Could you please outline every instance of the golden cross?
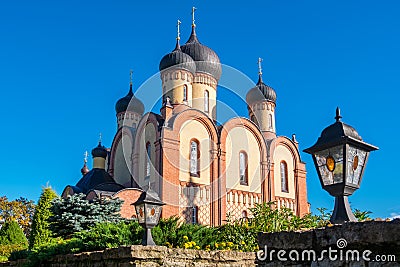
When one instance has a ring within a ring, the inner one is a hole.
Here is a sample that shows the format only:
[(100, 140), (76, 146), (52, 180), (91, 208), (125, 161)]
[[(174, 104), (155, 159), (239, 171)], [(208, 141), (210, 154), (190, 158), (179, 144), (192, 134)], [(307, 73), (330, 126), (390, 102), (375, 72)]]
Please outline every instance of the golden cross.
[(191, 11), (192, 17), (192, 26), (196, 26), (195, 23), (195, 12), (196, 8), (194, 7), (192, 7), (192, 13)]
[(133, 71), (131, 68), (130, 73), (130, 85), (132, 85), (133, 77)]
[(263, 60), (263, 59), (259, 57), (258, 60), (259, 75), (262, 75), (262, 64), (261, 64)]
[(180, 40), (180, 26), (181, 22), (178, 18), (177, 23), (177, 40)]

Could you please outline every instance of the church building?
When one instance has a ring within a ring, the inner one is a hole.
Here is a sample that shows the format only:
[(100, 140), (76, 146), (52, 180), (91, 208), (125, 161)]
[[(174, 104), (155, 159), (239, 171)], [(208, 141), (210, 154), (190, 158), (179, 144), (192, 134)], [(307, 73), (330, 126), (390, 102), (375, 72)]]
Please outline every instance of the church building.
[(178, 20), (178, 34), (175, 49), (163, 57), (159, 64), (160, 76), (162, 83), (161, 93), (163, 101), (160, 114), (149, 112), (144, 114), (144, 104), (133, 94), (132, 81), (127, 95), (117, 101), (116, 107), (117, 130), (111, 148), (105, 148), (101, 143), (92, 150), (93, 162), (93, 169), (89, 170), (85, 164), (81, 171), (83, 176), (75, 186), (68, 185), (64, 190), (63, 197), (77, 193), (83, 193), (90, 199), (105, 197), (118, 198), (125, 200), (120, 214), (128, 219), (136, 216), (133, 205), (142, 191), (150, 187), (159, 194), (161, 200), (166, 204), (163, 208), (162, 217), (166, 218), (176, 215), (186, 222), (207, 225), (222, 225), (227, 218), (236, 219), (252, 215), (249, 210), (257, 203), (274, 201), (277, 208), (288, 207), (297, 215), (302, 216), (310, 212), (307, 197), (305, 164), (300, 160), (299, 145), (294, 135), (290, 138), (276, 135), (275, 115), (277, 96), (275, 90), (263, 82), (260, 65), (258, 82), (246, 95), (248, 117), (235, 117), (222, 124), (217, 123), (217, 97), (218, 83), (222, 73), (219, 57), (212, 49), (200, 43), (196, 30), (193, 11), (191, 35), (186, 43), (181, 46)]

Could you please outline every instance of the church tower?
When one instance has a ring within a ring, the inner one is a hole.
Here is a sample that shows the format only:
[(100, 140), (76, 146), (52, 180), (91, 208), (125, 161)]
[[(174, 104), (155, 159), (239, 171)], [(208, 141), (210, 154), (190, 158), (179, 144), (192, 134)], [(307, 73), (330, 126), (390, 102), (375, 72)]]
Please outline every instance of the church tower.
[(261, 58), (258, 59), (259, 71), (259, 78), (256, 86), (249, 90), (246, 96), (246, 101), (248, 106), (249, 116), (251, 120), (258, 126), (266, 139), (271, 139), (276, 138), (275, 112), (276, 102), (276, 93), (274, 89), (264, 83), (262, 77), (262, 68), (261, 64), (262, 60)]
[(161, 77), (163, 85), (163, 103), (168, 95), (171, 104), (174, 108), (174, 114), (183, 110), (179, 105), (184, 105), (202, 111), (215, 121), (216, 119), (216, 108), (217, 86), (222, 72), (219, 58), (213, 50), (199, 42), (196, 32), (196, 28), (194, 16), (195, 8), (192, 8), (192, 29), (191, 34), (187, 42), (181, 47), (179, 43), (180, 37), (179, 29), (180, 21), (178, 21), (178, 30), (177, 43), (174, 50), (162, 58), (159, 68), (161, 73)]
[(189, 107), (192, 107), (192, 99), (193, 91), (192, 84), (196, 67), (193, 59), (182, 51), (180, 45), (180, 32), (179, 28), (181, 23), (178, 19), (177, 24), (177, 33), (175, 49), (170, 53), (164, 56), (159, 63), (159, 67), (162, 83), (163, 102), (166, 102), (166, 99), (169, 98), (169, 103), (177, 110), (182, 110)]
[(132, 86), (133, 86), (132, 77), (132, 69), (130, 72), (130, 87), (127, 95), (117, 101), (115, 106), (117, 119), (117, 130), (124, 126), (133, 127), (131, 128), (136, 128), (139, 121), (143, 115), (144, 111), (144, 106), (142, 102), (134, 96)]

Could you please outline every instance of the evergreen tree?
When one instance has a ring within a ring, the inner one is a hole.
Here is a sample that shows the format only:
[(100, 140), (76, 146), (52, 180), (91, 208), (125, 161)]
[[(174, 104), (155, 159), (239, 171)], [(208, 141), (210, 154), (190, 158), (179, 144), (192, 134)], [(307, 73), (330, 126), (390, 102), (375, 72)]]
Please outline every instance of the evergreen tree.
[(105, 222), (117, 222), (121, 220), (120, 212), (123, 201), (119, 199), (96, 199), (90, 202), (86, 198), (85, 194), (75, 194), (66, 198), (67, 199), (58, 198), (53, 201), (52, 211), (53, 215), (50, 219), (52, 222), (51, 227), (53, 231), (57, 236), (68, 237), (72, 235), (73, 233), (88, 229), (98, 223)]
[(45, 243), (49, 242), (52, 235), (50, 228), (49, 218), (52, 214), (51, 211), (52, 201), (58, 196), (51, 187), (46, 187), (42, 189), (42, 193), (40, 197), (34, 214), (31, 232), (29, 240), (29, 249), (36, 248)]
[(18, 223), (15, 221), (9, 221), (5, 222), (0, 230), (0, 245), (20, 245), (24, 247), (25, 247), (29, 244), (28, 243), (27, 239)]

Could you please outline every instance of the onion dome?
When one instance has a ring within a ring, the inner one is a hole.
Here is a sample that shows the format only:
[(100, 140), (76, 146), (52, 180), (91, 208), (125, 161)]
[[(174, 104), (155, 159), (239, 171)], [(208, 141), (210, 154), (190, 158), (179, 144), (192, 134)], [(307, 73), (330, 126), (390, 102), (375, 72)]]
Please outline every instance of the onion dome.
[(96, 147), (92, 150), (92, 154), (93, 158), (100, 157), (104, 158), (105, 159), (107, 157), (108, 153), (107, 149), (101, 144), (101, 141), (99, 141), (99, 143), (97, 147)]
[(81, 169), (81, 174), (84, 175), (88, 173), (90, 171), (88, 167), (87, 166), (86, 162), (85, 162), (83, 167)]
[(182, 52), (186, 53), (188, 55), (195, 61), (196, 67), (196, 72), (209, 74), (217, 80), (219, 80), (221, 76), (222, 71), (219, 57), (212, 49), (200, 43), (197, 37), (195, 29), (195, 25), (192, 25), (192, 31), (189, 39), (186, 44), (181, 47)]
[(196, 65), (193, 59), (188, 55), (182, 52), (181, 48), (180, 47), (179, 40), (178, 38), (175, 49), (170, 53), (164, 56), (161, 60), (159, 64), (159, 70), (162, 71), (169, 68), (173, 67), (186, 70), (194, 74), (196, 71)]
[(263, 75), (259, 74), (259, 79), (256, 85), (256, 86), (249, 90), (249, 91), (246, 96), (246, 102), (249, 104), (259, 101), (265, 100), (270, 101), (276, 103), (276, 94), (275, 90), (271, 87), (265, 84), (262, 80), (262, 76)]
[(123, 112), (129, 111), (137, 113), (141, 115), (143, 115), (144, 111), (144, 106), (142, 102), (134, 96), (132, 88), (132, 81), (130, 84), (130, 89), (127, 95), (124, 97), (118, 100), (115, 106), (116, 112), (117, 114)]

